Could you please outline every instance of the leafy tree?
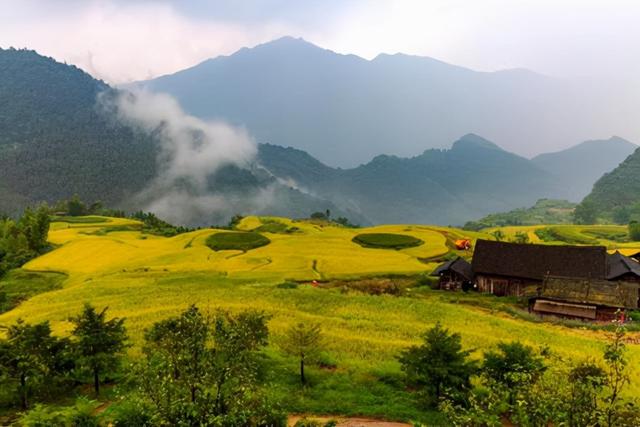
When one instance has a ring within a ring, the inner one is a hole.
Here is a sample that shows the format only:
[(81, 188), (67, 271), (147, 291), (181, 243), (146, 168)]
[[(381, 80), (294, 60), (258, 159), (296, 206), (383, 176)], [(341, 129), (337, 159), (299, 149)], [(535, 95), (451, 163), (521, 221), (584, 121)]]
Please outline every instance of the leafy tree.
[(514, 236), (514, 241), (515, 243), (524, 244), (529, 243), (529, 237), (527, 233), (525, 232), (516, 232)]
[(413, 346), (403, 351), (399, 357), (400, 362), (409, 382), (421, 388), (431, 405), (437, 404), (439, 399), (445, 395), (450, 396), (457, 400), (468, 392), (470, 388), (470, 378), (477, 368), (476, 363), (467, 359), (471, 351), (462, 349), (460, 334), (450, 332), (439, 323), (426, 332), (423, 338), (423, 345)]
[(55, 375), (62, 374), (67, 366), (63, 360), (63, 354), (67, 342), (52, 336), (50, 327), (48, 322), (30, 325), (19, 319), (17, 323), (7, 328), (7, 339), (0, 341), (0, 372), (17, 384), (17, 392), (19, 396), (21, 408), (25, 411), (29, 405), (29, 398), (35, 390), (45, 385), (48, 379), (51, 380)]
[(257, 388), (260, 364), (259, 351), (266, 345), (268, 336), (267, 318), (262, 312), (248, 311), (235, 316), (220, 312), (212, 319), (207, 318), (195, 306), (191, 306), (179, 316), (156, 323), (145, 335), (145, 360), (136, 376), (142, 396), (150, 402), (158, 422), (170, 425), (212, 425), (244, 425), (243, 417), (270, 419), (279, 419), (279, 412), (263, 399)]
[(596, 223), (597, 219), (598, 210), (597, 206), (594, 202), (587, 198), (580, 204), (575, 208), (574, 213), (574, 219), (575, 223), (579, 224), (583, 224), (587, 225)]
[(628, 231), (630, 239), (634, 241), (640, 241), (640, 222), (636, 221), (633, 221), (628, 224)]
[(323, 212), (317, 211), (319, 212), (313, 212), (310, 216), (311, 219), (322, 220), (328, 220), (327, 212)]
[(603, 355), (606, 365), (607, 389), (607, 395), (605, 398), (605, 422), (608, 427), (619, 425), (616, 421), (617, 416), (620, 411), (620, 395), (625, 386), (631, 382), (627, 372), (628, 362), (626, 355), (627, 350), (625, 342), (625, 337), (626, 333), (624, 325), (618, 320), (610, 341), (606, 347)]
[(86, 215), (87, 211), (86, 205), (82, 202), (76, 193), (72, 198), (67, 201), (67, 214), (71, 216), (81, 216)]
[(573, 367), (568, 374), (569, 385), (568, 416), (568, 426), (584, 426), (597, 425), (599, 413), (599, 397), (607, 381), (606, 372), (598, 365), (595, 362), (587, 360)]
[(106, 319), (107, 307), (98, 312), (92, 305), (86, 304), (81, 314), (69, 320), (75, 325), (72, 333), (75, 338), (74, 344), (78, 359), (79, 366), (92, 374), (95, 394), (99, 396), (100, 388), (100, 376), (117, 367), (126, 347), (127, 336), (123, 318)]
[(290, 328), (286, 334), (282, 346), (285, 352), (299, 359), (300, 379), (302, 384), (306, 385), (305, 368), (305, 363), (315, 359), (318, 355), (322, 347), (322, 334), (320, 324), (309, 324), (299, 323)]
[(505, 239), (505, 235), (503, 231), (501, 230), (496, 230), (491, 233), (496, 240), (497, 241), (502, 241)]
[(510, 392), (510, 402), (512, 404), (518, 388), (529, 386), (537, 381), (541, 374), (546, 368), (542, 359), (535, 355), (532, 348), (519, 342), (512, 342), (510, 343), (502, 342), (498, 344), (498, 351), (489, 351), (484, 355), (483, 370), (487, 377), (505, 385)]

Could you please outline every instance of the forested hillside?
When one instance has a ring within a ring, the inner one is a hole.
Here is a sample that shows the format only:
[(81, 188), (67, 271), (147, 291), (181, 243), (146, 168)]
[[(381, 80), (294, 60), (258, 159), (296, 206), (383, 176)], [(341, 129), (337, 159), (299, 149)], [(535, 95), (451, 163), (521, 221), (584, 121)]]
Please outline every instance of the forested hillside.
[(636, 151), (611, 172), (606, 174), (596, 182), (591, 193), (585, 198), (576, 210), (579, 220), (586, 223), (594, 222), (599, 219), (621, 223), (625, 223), (632, 219), (640, 220), (640, 149)]
[(537, 166), (558, 178), (564, 185), (566, 192), (561, 196), (575, 202), (582, 200), (591, 190), (595, 182), (606, 173), (611, 171), (635, 151), (638, 147), (634, 144), (622, 138), (614, 136), (606, 140), (597, 140), (587, 141), (562, 151), (547, 153), (536, 156), (532, 160)]
[(151, 137), (111, 120), (100, 113), (96, 105), (96, 94), (110, 90), (106, 84), (93, 78), (79, 69), (39, 55), (35, 51), (9, 49), (0, 51), (0, 123), (0, 194), (3, 211), (13, 211), (28, 202), (53, 201), (64, 198), (76, 193), (86, 200), (100, 199), (108, 203), (116, 203), (128, 195), (141, 189), (155, 173), (155, 148)]
[(561, 187), (552, 176), (536, 167), (531, 161), (503, 150), (496, 145), (476, 135), (469, 134), (454, 143), (450, 150), (427, 149), (421, 156), (409, 158), (382, 155), (375, 158), (370, 162), (353, 169), (336, 169), (328, 167), (302, 151), (270, 145), (260, 146), (259, 162), (275, 175), (316, 194), (357, 211), (375, 223), (425, 223), (460, 224), (487, 214), (533, 204), (539, 198), (552, 196), (561, 191)]

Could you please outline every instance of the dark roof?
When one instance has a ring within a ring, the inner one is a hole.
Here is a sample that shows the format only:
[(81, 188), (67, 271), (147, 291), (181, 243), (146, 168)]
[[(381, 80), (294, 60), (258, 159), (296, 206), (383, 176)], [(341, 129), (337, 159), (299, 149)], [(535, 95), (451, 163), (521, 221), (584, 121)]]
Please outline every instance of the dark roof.
[(607, 279), (612, 280), (625, 275), (628, 274), (634, 275), (640, 278), (640, 264), (630, 258), (623, 255), (618, 252), (616, 252), (607, 256)]
[(459, 257), (455, 259), (447, 262), (446, 262), (435, 269), (431, 275), (434, 276), (438, 276), (444, 272), (448, 271), (452, 271), (458, 274), (464, 278), (468, 280), (472, 280), (473, 276), (473, 272), (471, 264), (463, 258)]
[(488, 274), (530, 279), (541, 280), (549, 276), (554, 276), (578, 278), (605, 279), (606, 273), (606, 248), (602, 246), (578, 246), (521, 244), (481, 240), (477, 240), (472, 261), (472, 268), (475, 274)]

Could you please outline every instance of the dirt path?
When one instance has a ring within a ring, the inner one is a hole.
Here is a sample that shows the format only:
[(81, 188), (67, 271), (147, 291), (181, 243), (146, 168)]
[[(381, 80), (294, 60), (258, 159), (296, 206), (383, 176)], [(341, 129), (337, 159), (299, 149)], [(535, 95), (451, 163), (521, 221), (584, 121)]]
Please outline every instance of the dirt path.
[[(356, 417), (324, 416), (306, 416), (309, 419), (323, 423), (332, 420), (337, 421), (337, 426), (340, 427), (412, 427), (411, 424), (396, 422), (392, 422), (367, 418)], [(289, 417), (288, 422), (289, 427), (293, 427), (297, 421), (304, 417), (300, 415), (294, 415)]]

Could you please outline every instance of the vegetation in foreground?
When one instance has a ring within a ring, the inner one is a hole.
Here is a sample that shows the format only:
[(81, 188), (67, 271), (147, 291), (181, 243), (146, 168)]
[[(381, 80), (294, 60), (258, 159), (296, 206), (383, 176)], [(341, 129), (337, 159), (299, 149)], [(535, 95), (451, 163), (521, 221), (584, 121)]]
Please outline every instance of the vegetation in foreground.
[[(211, 250), (205, 242), (217, 230), (198, 230), (167, 238), (143, 232), (136, 221), (123, 218), (113, 218), (52, 223), (48, 241), (58, 247), (23, 266), (25, 284), (39, 276), (34, 271), (64, 272), (67, 278), (59, 289), (33, 296), (0, 317), (0, 324), (9, 326), (22, 317), (36, 324), (48, 321), (54, 337), (72, 337), (73, 325), (69, 320), (83, 310), (83, 302), (109, 308), (110, 315), (126, 319), (129, 346), (120, 371), (106, 375), (106, 386), (100, 386), (100, 399), (89, 404), (82, 400), (73, 406), (74, 396), (95, 396), (88, 388), (72, 385), (64, 399), (42, 400), (45, 406), (38, 409), (50, 413), (58, 405), (73, 413), (100, 405), (125, 406), (132, 389), (126, 389), (127, 366), (145, 359), (146, 333), (157, 323), (180, 315), (194, 302), (206, 313), (216, 313), (219, 308), (235, 316), (249, 308), (269, 314), (269, 342), (259, 352), (269, 360), (260, 388), (271, 402), (282, 402), (285, 412), (369, 416), (434, 424), (445, 422), (442, 415), (417, 393), (409, 393), (398, 356), (405, 349), (418, 344), (415, 337), (440, 320), (451, 332), (460, 334), (462, 350), (477, 349), (469, 356), (480, 363), (482, 354), (496, 349), (499, 343), (516, 339), (537, 350), (544, 344), (554, 356), (546, 361), (549, 366), (561, 366), (560, 359), (577, 363), (587, 354), (600, 355), (605, 345), (605, 332), (534, 322), (486, 304), (459, 304), (464, 295), (443, 294), (419, 287), (421, 274), (431, 272), (437, 263), (426, 261), (452, 253), (448, 242), (458, 238), (492, 238), (492, 234), (467, 232), (445, 227), (411, 226), (384, 226), (358, 230), (325, 223), (249, 217), (239, 221), (234, 228), (246, 232), (278, 221), (296, 232), (263, 232), (272, 243), (243, 253)], [(293, 327), (301, 323), (321, 325), (321, 346), (304, 362), (305, 386), (301, 382), (299, 353), (285, 343)], [(424, 245), (400, 250), (368, 249), (350, 241), (359, 233), (383, 233), (411, 235), (423, 241)], [(375, 276), (393, 277), (394, 273), (413, 285), (403, 286), (403, 292), (374, 295), (362, 287)], [(638, 391), (638, 373), (634, 368), (640, 361), (638, 346), (629, 343), (627, 353), (631, 383), (621, 392), (625, 399)], [(314, 287), (303, 284), (319, 278), (338, 279), (350, 284), (357, 277), (361, 286)], [(512, 239), (516, 231), (535, 237), (534, 228), (503, 227), (504, 239)], [(76, 368), (72, 382), (93, 383), (85, 368), (82, 380)], [(581, 234), (599, 227), (568, 225)], [(610, 242), (631, 249), (635, 242)], [(483, 379), (473, 374), (472, 386)], [(283, 283), (297, 283), (293, 286), (278, 286)]]

